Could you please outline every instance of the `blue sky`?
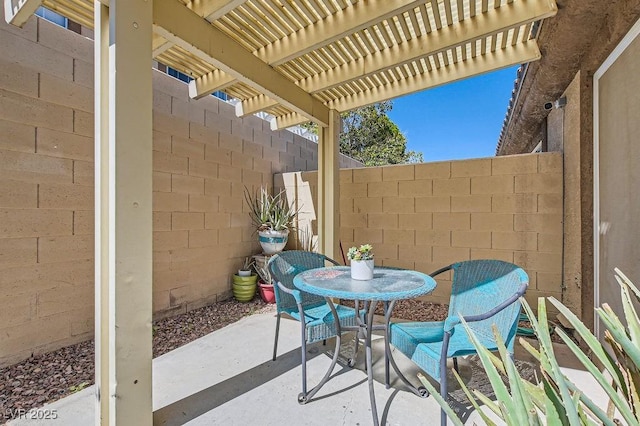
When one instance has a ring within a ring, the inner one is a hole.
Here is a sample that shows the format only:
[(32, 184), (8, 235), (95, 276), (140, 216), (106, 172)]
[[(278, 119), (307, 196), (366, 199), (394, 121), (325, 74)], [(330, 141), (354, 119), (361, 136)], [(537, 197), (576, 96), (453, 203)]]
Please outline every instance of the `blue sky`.
[(393, 103), (393, 109), (388, 115), (396, 123), (408, 141), (407, 148), (411, 150), (423, 152), (425, 162), (494, 156), (498, 139), (516, 77), (516, 66), (395, 99)]

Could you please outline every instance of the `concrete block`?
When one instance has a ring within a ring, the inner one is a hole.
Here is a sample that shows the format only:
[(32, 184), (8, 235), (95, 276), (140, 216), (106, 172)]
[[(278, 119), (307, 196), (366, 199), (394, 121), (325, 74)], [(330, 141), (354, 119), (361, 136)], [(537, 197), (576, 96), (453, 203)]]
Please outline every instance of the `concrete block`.
[(415, 197), (430, 196), (433, 194), (432, 187), (432, 180), (428, 179), (422, 179), (424, 180), (406, 181), (402, 181), (398, 182), (398, 192), (399, 196), (404, 197), (411, 196)]
[(73, 235), (81, 235), (92, 234), (95, 232), (94, 221), (94, 211), (74, 211), (73, 214)]
[(423, 212), (451, 212), (451, 197), (447, 196), (435, 196), (431, 197), (415, 197), (415, 211), (420, 213)]
[(454, 247), (483, 248), (491, 248), (491, 232), (487, 231), (452, 231), (451, 236), (451, 246)]
[[(10, 33), (26, 40), (33, 42), (37, 42), (38, 34), (38, 21), (41, 19), (33, 14), (22, 27), (17, 27), (13, 25), (7, 24), (3, 18), (2, 22), (2, 26), (0, 30), (4, 32)], [(4, 19), (4, 9), (0, 13)]]
[(242, 228), (237, 227), (235, 228), (222, 228), (218, 230), (218, 243), (222, 245), (237, 243), (238, 241), (242, 241)]
[(512, 214), (490, 213), (471, 213), (471, 230), (478, 231), (492, 231), (490, 232), (510, 231), (514, 231), (514, 219)]
[(538, 206), (538, 213), (563, 213), (563, 198), (562, 194), (540, 194), (537, 196)]
[(73, 163), (73, 183), (77, 185), (88, 186), (94, 186), (95, 183), (94, 178), (94, 163), (90, 162), (75, 160)]
[(475, 195), (478, 194), (509, 194), (514, 192), (514, 177), (510, 175), (499, 175), (495, 176), (489, 176), (471, 177), (471, 194)]
[(171, 212), (153, 212), (153, 225), (152, 227), (154, 232), (157, 231), (171, 231)]
[(380, 196), (375, 198), (354, 198), (354, 213), (382, 213), (383, 200)]
[[(374, 229), (397, 229), (399, 224), (399, 218), (397, 214), (373, 213), (369, 213), (367, 216), (367, 227)], [(343, 222), (341, 222), (341, 226), (345, 226)]]
[(544, 174), (561, 174), (563, 171), (563, 166), (562, 153), (555, 152), (553, 153), (544, 153), (538, 154), (538, 172)]
[(205, 186), (205, 180), (201, 177), (171, 174), (171, 184), (172, 192), (176, 193), (199, 194), (204, 194)]
[(358, 228), (354, 230), (354, 245), (359, 245), (368, 243), (373, 244), (379, 244), (383, 243), (383, 230), (378, 229)]
[(37, 184), (28, 182), (0, 178), (0, 208), (17, 208), (22, 209), (37, 208), (38, 195), (37, 192)]
[(77, 185), (71, 184), (57, 184), (41, 183), (38, 190), (39, 198), (39, 208), (48, 209), (81, 210), (94, 210), (94, 188), (90, 186)]
[(560, 235), (556, 234), (538, 233), (538, 245), (537, 249), (539, 252), (556, 253), (562, 253), (563, 247), (563, 240)]
[(232, 151), (207, 145), (205, 147), (205, 160), (219, 164), (222, 164), (227, 166), (231, 166), (231, 155)]
[(398, 214), (398, 228), (401, 230), (417, 230), (432, 229), (432, 214), (428, 213), (409, 213), (407, 214)]
[(237, 135), (226, 134), (221, 132), (219, 135), (219, 148), (224, 149), (234, 152), (238, 153), (242, 153), (243, 147), (243, 141), (241, 137)]
[(219, 133), (217, 130), (207, 127), (202, 124), (196, 122), (190, 121), (189, 124), (189, 139), (205, 143), (205, 145), (215, 148), (219, 147)]
[(440, 230), (467, 230), (471, 229), (470, 218), (471, 215), (468, 213), (441, 213), (437, 212), (433, 214), (433, 229)]
[(94, 85), (94, 69), (93, 64), (77, 58), (73, 58), (73, 81), (77, 84), (88, 88), (93, 89)]
[(242, 181), (242, 169), (236, 167), (220, 164), (218, 168), (218, 176), (219, 180), (234, 181)]
[(154, 69), (152, 72), (153, 87), (154, 91), (159, 91), (179, 98), (186, 99), (188, 98), (188, 86), (183, 82), (163, 72)]
[[(188, 122), (190, 120), (189, 111), (189, 103), (188, 98), (179, 97), (171, 96), (171, 115), (184, 120)], [(204, 108), (202, 111), (202, 124), (204, 124)]]
[(492, 232), (492, 248), (502, 250), (537, 251), (537, 234), (534, 232)]
[(153, 172), (153, 192), (171, 192), (171, 174), (162, 172)]
[(225, 197), (221, 196), (219, 199), (219, 210), (220, 212), (236, 214), (244, 213), (243, 209), (244, 203), (244, 199), (240, 197), (233, 197), (235, 196)]
[(451, 212), (491, 212), (492, 199), (490, 195), (473, 195), (469, 196), (455, 196), (451, 197)]
[(451, 161), (451, 178), (464, 177), (468, 177), (487, 176), (491, 175), (491, 158), (485, 158), (481, 159)]
[(53, 288), (38, 293), (37, 304), (37, 314), (39, 318), (45, 318), (51, 315), (62, 313), (67, 313), (69, 310), (69, 300), (74, 300), (77, 306), (90, 305), (93, 299), (94, 293), (93, 286), (82, 283), (78, 283), (75, 285), (60, 285)]
[(433, 194), (438, 196), (470, 195), (470, 178), (452, 178), (450, 179), (433, 179)]
[[(353, 175), (352, 170), (348, 169), (340, 169), (339, 174), (339, 178), (341, 193), (344, 186), (344, 185), (353, 183)], [(315, 174), (315, 178), (317, 182), (317, 174)], [(367, 185), (365, 184), (360, 184), (363, 185)]]
[(30, 210), (4, 209), (0, 209), (0, 238), (13, 238), (36, 237), (59, 235), (71, 235), (73, 230), (73, 212), (65, 210), (29, 209)]
[(266, 160), (257, 158), (253, 158), (253, 170), (260, 173), (268, 175), (270, 178), (272, 175), (272, 170), (273, 166), (271, 162), (271, 161)]
[[(168, 289), (163, 291), (153, 291), (152, 296), (152, 300), (153, 312), (155, 313), (163, 310), (169, 308), (169, 293)], [(156, 319), (154, 316), (154, 320)]]
[(501, 156), (495, 157), (491, 159), (492, 163), (492, 175), (509, 175), (532, 174), (537, 173), (538, 161), (538, 154), (522, 154), (524, 155)]
[(74, 110), (73, 121), (73, 132), (80, 135), (89, 137), (93, 138), (95, 133), (94, 120), (94, 113), (85, 112), (80, 110)]
[(537, 174), (535, 175), (524, 175), (515, 177), (515, 192), (518, 193), (557, 194), (562, 194), (563, 188), (562, 174)]
[(514, 263), (520, 266), (529, 273), (532, 271), (541, 272), (546, 272), (560, 274), (562, 271), (562, 255), (558, 253), (521, 252), (514, 252)]
[(172, 152), (174, 155), (196, 159), (204, 159), (205, 155), (205, 143), (190, 139), (177, 136), (172, 136)]
[(171, 153), (171, 135), (169, 134), (156, 131), (153, 131), (153, 151), (156, 151), (166, 153)]
[(93, 113), (94, 105), (94, 96), (93, 89), (85, 86), (79, 85), (65, 78), (61, 78), (42, 72), (40, 73), (39, 94), (40, 99), (44, 101), (65, 106), (73, 109)]
[(168, 114), (164, 114), (158, 111), (153, 111), (153, 128), (154, 130), (172, 135), (187, 138), (189, 137), (189, 122), (181, 118), (173, 116)]
[(185, 230), (177, 231), (153, 231), (153, 251), (161, 251), (172, 250), (180, 248), (187, 248), (189, 245), (189, 231)]
[(47, 73), (71, 81), (73, 77), (73, 58), (67, 54), (55, 51), (38, 43), (35, 43), (23, 37), (23, 34), (13, 34), (4, 30), (0, 42), (0, 51), (4, 60), (8, 62), (17, 63), (25, 67), (35, 70), (46, 70)]
[(516, 214), (514, 217), (514, 231), (535, 231), (555, 234), (560, 238), (563, 231), (563, 218), (561, 214)]
[(535, 272), (535, 288), (541, 292), (545, 292), (562, 293), (563, 289), (562, 280), (562, 275), (557, 273)]
[(534, 213), (538, 211), (537, 198), (535, 194), (497, 194), (492, 196), (492, 212), (499, 213)]
[(231, 196), (231, 182), (223, 180), (217, 179), (205, 179), (205, 194), (211, 196), (224, 196), (228, 197)]
[(507, 262), (514, 263), (514, 252), (509, 250), (480, 249), (476, 248), (471, 248), (471, 259), (490, 259), (501, 260)]
[(37, 70), (23, 66), (20, 64), (12, 62), (8, 62), (1, 58), (0, 59), (0, 89), (2, 89), (29, 97), (34, 98), (38, 98), (38, 82), (39, 76)]
[(403, 198), (397, 197), (383, 197), (383, 212), (386, 213), (410, 214), (415, 212), (415, 199), (407, 197)]
[(353, 183), (363, 183), (382, 182), (382, 172), (383, 168), (379, 167), (373, 167), (371, 168), (367, 168), (355, 169), (352, 171), (353, 175)]
[(389, 182), (383, 182), (367, 183), (367, 197), (398, 197), (398, 181), (391, 181)]
[(444, 266), (454, 263), (470, 259), (470, 253), (471, 249), (467, 248), (449, 247), (441, 247), (435, 248), (434, 246), (432, 257), (433, 263), (440, 264)]
[(406, 165), (401, 165), (385, 166), (383, 169), (383, 181), (413, 181), (415, 178), (415, 169), (413, 164), (404, 164)]
[(153, 192), (153, 212), (161, 212), (163, 211), (168, 212), (188, 212), (188, 194), (184, 193), (175, 193)]
[(375, 247), (375, 253), (376, 263), (379, 259), (383, 261), (386, 260), (396, 260), (400, 258), (398, 254), (399, 250), (398, 245), (392, 244), (381, 244)]
[(443, 229), (421, 229), (416, 231), (416, 245), (425, 245), (437, 247), (451, 247), (451, 231)]
[(91, 40), (72, 31), (69, 31), (51, 22), (41, 19), (38, 21), (38, 42), (43, 46), (60, 53), (84, 60), (90, 60), (93, 56), (93, 44)]
[(432, 247), (428, 245), (398, 244), (398, 259), (415, 262), (431, 262), (432, 256)]
[(175, 174), (188, 175), (188, 158), (178, 156), (164, 152), (153, 151), (153, 170), (155, 171), (166, 172)]
[(212, 212), (205, 212), (205, 229), (222, 229), (230, 227), (230, 213)]
[(422, 163), (414, 165), (415, 173), (415, 180), (430, 179), (447, 179), (451, 177), (451, 162), (442, 162)]
[[(258, 187), (262, 186), (263, 182), (263, 178), (264, 174), (260, 172), (251, 170), (243, 169), (242, 172), (242, 184), (236, 185), (242, 194), (243, 190), (242, 186), (247, 186), (247, 187), (251, 186)], [(234, 187), (234, 183), (232, 181), (232, 190)]]
[(17, 266), (26, 265), (31, 265), (37, 263), (37, 238), (4, 238), (0, 240), (0, 269)]
[(64, 131), (69, 133), (73, 132), (73, 109), (58, 104), (46, 102), (39, 99), (30, 98), (25, 96), (4, 90), (0, 90), (0, 110), (4, 119), (31, 125), (38, 127), (44, 127), (57, 130)]
[(253, 169), (253, 157), (237, 152), (231, 152), (231, 166), (240, 169), (249, 169), (249, 170)]
[(213, 246), (218, 244), (218, 230), (207, 230), (189, 230), (189, 248), (206, 247)]
[(400, 244), (411, 245), (415, 245), (415, 230), (397, 229), (384, 229), (383, 232), (383, 243), (388, 244), (395, 244), (402, 245)]
[(346, 198), (367, 197), (367, 183), (340, 183), (340, 193), (341, 199)]
[(347, 214), (340, 214), (340, 222), (341, 226), (353, 228), (367, 228), (367, 215), (362, 213), (351, 213)]
[(76, 134), (62, 132), (45, 128), (39, 128), (37, 135), (37, 153), (54, 157), (67, 158), (88, 161), (93, 161), (94, 157), (94, 143), (93, 138), (83, 136)]
[(6, 150), (33, 153), (35, 152), (36, 131), (34, 126), (27, 125), (22, 123), (7, 121), (0, 118), (0, 150)]
[(3, 311), (0, 315), (0, 319), (3, 328), (16, 327), (14, 326), (22, 325), (28, 327), (28, 323), (36, 316), (37, 294), (33, 293), (26, 293), (24, 294), (16, 295), (0, 298), (0, 301), (3, 302)]
[(80, 260), (84, 259), (93, 260), (94, 256), (94, 237), (91, 233), (86, 235), (72, 235), (49, 237), (40, 237), (38, 240), (38, 262), (42, 263), (61, 262), (73, 260)]
[(172, 212), (172, 230), (185, 230), (200, 229), (204, 229), (204, 213), (198, 212)]
[(189, 212), (217, 212), (219, 207), (219, 200), (217, 196), (213, 196), (193, 194), (189, 194)]
[(55, 158), (37, 154), (25, 153), (13, 151), (4, 151), (0, 150), (0, 178), (5, 178), (24, 181), (35, 182), (72, 182), (73, 176), (73, 164), (72, 160)]

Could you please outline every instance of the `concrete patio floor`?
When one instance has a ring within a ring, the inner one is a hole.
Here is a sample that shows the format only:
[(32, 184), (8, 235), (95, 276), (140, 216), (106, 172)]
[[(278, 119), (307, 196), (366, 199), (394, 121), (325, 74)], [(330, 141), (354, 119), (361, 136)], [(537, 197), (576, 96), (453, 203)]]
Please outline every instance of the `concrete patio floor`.
[[(366, 374), (363, 370), (364, 358), (361, 350), (356, 367), (352, 369), (339, 365), (335, 368), (333, 377), (307, 405), (299, 405), (296, 400), (301, 387), (299, 323), (282, 318), (278, 358), (274, 363), (271, 358), (275, 321), (273, 313), (252, 315), (153, 360), (153, 377), (154, 425), (283, 425), (367, 425), (372, 423)], [(381, 424), (396, 425), (429, 425), (439, 423), (440, 408), (432, 397), (422, 399), (409, 392), (392, 373), (392, 388), (387, 390), (384, 385), (383, 339), (379, 336), (374, 342), (374, 366), (375, 392)], [(57, 412), (57, 420), (13, 420), (10, 425), (94, 425), (94, 385), (79, 392), (43, 407)], [(309, 347), (308, 378), (311, 387), (319, 381), (330, 364), (330, 358), (324, 351), (333, 349), (331, 340), (325, 347), (318, 343)], [(595, 389), (587, 374), (578, 370), (566, 369), (566, 373), (583, 389)], [(403, 356), (394, 352), (394, 357), (402, 370), (410, 380), (415, 379), (418, 369)], [(466, 424), (482, 424), (477, 412), (467, 411), (464, 416)], [(462, 377), (473, 375), (469, 365), (461, 362)], [(595, 396), (596, 400), (605, 401), (603, 394)]]

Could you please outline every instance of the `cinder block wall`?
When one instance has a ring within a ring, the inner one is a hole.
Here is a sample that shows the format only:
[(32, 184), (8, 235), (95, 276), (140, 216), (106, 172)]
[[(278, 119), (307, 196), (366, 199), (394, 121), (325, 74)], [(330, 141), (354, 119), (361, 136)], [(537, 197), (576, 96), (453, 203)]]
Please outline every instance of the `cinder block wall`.
[[(36, 354), (91, 338), (93, 333), (94, 256), (93, 145), (93, 41), (43, 20), (33, 18), (21, 29), (0, 22), (0, 367)], [(244, 205), (243, 188), (271, 187), (273, 172), (317, 169), (317, 144), (286, 131), (271, 132), (268, 123), (255, 117), (237, 119), (231, 106), (211, 96), (198, 101), (189, 100), (186, 84), (159, 72), (154, 72), (154, 217), (154, 310), (158, 316), (181, 312), (229, 297), (230, 276), (245, 257), (259, 251)], [(357, 163), (343, 156), (341, 165), (355, 168)]]
[[(544, 153), (480, 159), (346, 170), (341, 170), (340, 179), (341, 240), (345, 253), (349, 246), (371, 243), (374, 247), (377, 264), (415, 269), (426, 273), (430, 273), (453, 262), (470, 259), (500, 259), (518, 264), (526, 270), (530, 278), (530, 285), (526, 298), (533, 303), (540, 296), (562, 297), (563, 193), (562, 154), (558, 153)], [(287, 173), (277, 176), (276, 186), (287, 186), (288, 194), (298, 194), (304, 220), (314, 220), (317, 201), (317, 172), (298, 174)], [(424, 299), (447, 303), (451, 290), (450, 276), (443, 276), (433, 294)]]

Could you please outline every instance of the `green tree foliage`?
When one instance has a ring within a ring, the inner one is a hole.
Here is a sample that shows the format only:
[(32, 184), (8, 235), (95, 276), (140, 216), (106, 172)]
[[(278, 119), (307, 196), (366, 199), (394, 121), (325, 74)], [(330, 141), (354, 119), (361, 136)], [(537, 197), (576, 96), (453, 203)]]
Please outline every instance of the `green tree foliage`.
[[(386, 101), (381, 103), (363, 107), (341, 114), (343, 127), (340, 137), (340, 152), (363, 163), (367, 166), (377, 166), (393, 164), (415, 163), (424, 162), (422, 153), (414, 151), (407, 151), (406, 147), (407, 141), (396, 124), (386, 115), (392, 108), (392, 101)], [(312, 132), (317, 134), (317, 128), (315, 124), (302, 125)]]

